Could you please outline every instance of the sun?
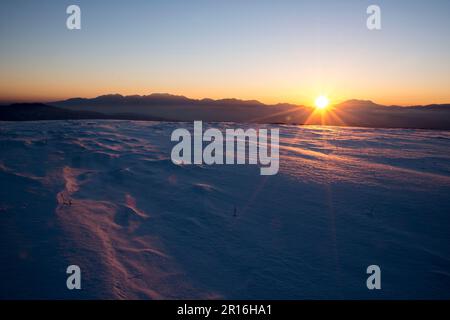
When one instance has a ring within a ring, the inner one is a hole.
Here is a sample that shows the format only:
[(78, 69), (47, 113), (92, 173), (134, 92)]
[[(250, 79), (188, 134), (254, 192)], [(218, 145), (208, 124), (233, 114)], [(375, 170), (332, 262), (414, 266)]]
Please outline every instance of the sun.
[(321, 95), (317, 97), (315, 101), (315, 105), (317, 109), (322, 110), (326, 109), (329, 104), (329, 100), (326, 96), (322, 95)]

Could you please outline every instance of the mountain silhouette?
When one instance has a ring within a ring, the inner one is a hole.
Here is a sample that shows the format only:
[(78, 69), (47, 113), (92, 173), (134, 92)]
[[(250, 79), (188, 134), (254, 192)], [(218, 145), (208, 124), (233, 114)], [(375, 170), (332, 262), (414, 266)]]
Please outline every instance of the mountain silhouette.
[(295, 124), (326, 125), (395, 128), (410, 128), (450, 130), (450, 104), (402, 107), (381, 105), (369, 100), (362, 100), (352, 99), (328, 107), (326, 112), (320, 113), (311, 107), (286, 103), (272, 104), (264, 104), (256, 100), (222, 99), (193, 99), (183, 96), (164, 93), (156, 93), (148, 95), (133, 95), (125, 96), (118, 94), (111, 94), (99, 96), (95, 98), (75, 98), (43, 104), (16, 104), (0, 107), (0, 120), (47, 120), (70, 119), (118, 119), (141, 120), (170, 121), (189, 121), (200, 120), (214, 122), (260, 123)]

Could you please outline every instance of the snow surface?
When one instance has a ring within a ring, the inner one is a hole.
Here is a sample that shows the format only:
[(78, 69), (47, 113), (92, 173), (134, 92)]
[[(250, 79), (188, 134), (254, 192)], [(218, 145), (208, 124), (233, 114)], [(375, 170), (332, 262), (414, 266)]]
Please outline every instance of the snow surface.
[[(259, 176), (259, 167), (245, 165), (174, 165), (170, 159), (170, 133), (177, 127), (192, 128), (192, 123), (176, 123), (121, 121), (48, 121), (44, 122), (0, 122), (0, 298), (122, 298), (141, 299), (196, 298), (255, 299), (400, 298), (450, 298), (450, 133), (441, 131), (293, 126), (280, 126), (280, 173), (275, 176)], [(71, 264), (80, 265), (82, 272), (82, 290), (67, 290), (65, 269)], [(381, 267), (382, 291), (369, 291), (366, 286), (366, 268), (373, 263)], [(219, 128), (247, 126), (231, 124), (212, 124)]]

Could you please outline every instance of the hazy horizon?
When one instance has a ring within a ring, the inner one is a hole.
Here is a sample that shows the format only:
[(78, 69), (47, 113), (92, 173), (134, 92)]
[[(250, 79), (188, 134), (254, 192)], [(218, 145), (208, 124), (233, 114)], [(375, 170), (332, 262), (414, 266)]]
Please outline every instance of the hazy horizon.
[[(140, 94), (124, 94), (116, 92), (111, 92), (93, 96), (87, 97), (76, 95), (58, 100), (36, 100), (32, 99), (2, 100), (0, 98), (0, 105), (28, 103), (36, 103), (49, 104), (60, 101), (64, 101), (72, 99), (94, 99), (103, 96), (107, 96), (120, 95), (124, 97), (140, 96), (141, 97), (155, 95), (166, 95), (183, 97), (187, 99), (197, 100), (210, 99), (217, 101), (221, 100), (234, 99), (241, 101), (256, 101), (265, 105), (270, 106), (280, 104), (288, 104), (307, 107), (316, 108), (313, 101), (303, 104), (290, 101), (282, 101), (267, 102), (254, 98), (249, 98), (231, 97), (233, 96), (213, 98), (206, 96), (198, 97), (194, 97), (182, 94), (175, 94), (168, 92), (152, 92)], [(329, 105), (339, 105), (353, 100), (360, 101), (366, 101), (381, 105), (385, 105), (375, 100), (363, 98), (354, 97), (342, 100), (332, 101)], [(393, 106), (404, 107), (423, 106), (436, 104), (443, 105), (450, 105), (450, 98), (448, 102), (437, 103), (411, 104), (389, 104), (384, 106)]]

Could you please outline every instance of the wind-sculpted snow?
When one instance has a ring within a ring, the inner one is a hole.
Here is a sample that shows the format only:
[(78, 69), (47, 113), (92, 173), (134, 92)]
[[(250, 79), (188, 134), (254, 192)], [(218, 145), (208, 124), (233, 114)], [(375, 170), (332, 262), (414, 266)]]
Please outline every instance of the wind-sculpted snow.
[[(295, 126), (280, 126), (280, 172), (274, 176), (259, 176), (259, 167), (246, 165), (174, 165), (170, 158), (172, 130), (182, 127), (192, 130), (192, 123), (75, 120), (19, 123), (0, 122), (0, 168), (1, 274), (0, 298), (129, 298), (133, 299), (202, 298), (270, 299), (333, 298), (450, 298), (450, 132), (439, 131)], [(366, 286), (366, 268), (374, 263), (382, 269), (382, 291), (369, 291)], [(82, 290), (67, 290), (65, 269), (72, 264), (79, 265), (82, 271)], [(206, 125), (221, 129), (247, 126), (241, 124), (224, 123)], [(260, 124), (260, 128), (275, 127)]]

